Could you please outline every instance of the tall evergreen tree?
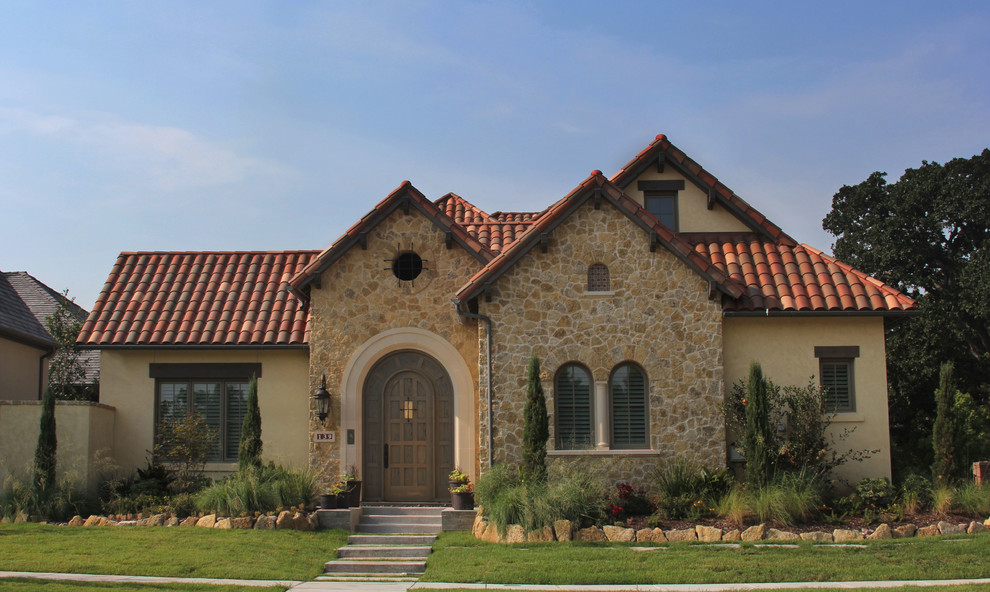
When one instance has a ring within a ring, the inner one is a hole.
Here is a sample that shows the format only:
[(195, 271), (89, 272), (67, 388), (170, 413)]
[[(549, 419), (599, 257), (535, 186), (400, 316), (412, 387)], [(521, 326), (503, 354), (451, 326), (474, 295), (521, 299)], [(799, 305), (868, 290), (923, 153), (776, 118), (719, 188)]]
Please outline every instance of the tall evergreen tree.
[(934, 456), (932, 467), (933, 478), (938, 484), (948, 485), (956, 474), (956, 429), (953, 411), (953, 406), (955, 395), (955, 389), (953, 373), (954, 367), (953, 362), (946, 362), (941, 365), (939, 380), (939, 386), (935, 393), (936, 405), (936, 417), (933, 427), (932, 441)]
[(772, 479), (774, 472), (774, 453), (773, 449), (774, 435), (770, 420), (769, 385), (763, 375), (761, 365), (755, 361), (751, 363), (746, 392), (746, 424), (744, 444), (745, 449), (747, 481), (756, 486), (763, 486)]
[(549, 436), (549, 423), (546, 406), (546, 401), (540, 377), (540, 364), (538, 359), (535, 355), (529, 360), (527, 386), (527, 397), (524, 413), (523, 458), (521, 474), (525, 482), (532, 483), (543, 482), (547, 479), (546, 456), (546, 447)]
[(56, 462), (57, 444), (55, 410), (55, 395), (51, 388), (46, 388), (43, 396), (39, 435), (35, 453), (33, 471), (33, 483), (35, 491), (39, 493), (46, 491), (55, 484), (56, 474)]
[(261, 437), (261, 419), (257, 393), (257, 377), (252, 377), (249, 384), (246, 414), (243, 420), (239, 445), (238, 458), (239, 471), (251, 467), (261, 467), (261, 456), (263, 444)]

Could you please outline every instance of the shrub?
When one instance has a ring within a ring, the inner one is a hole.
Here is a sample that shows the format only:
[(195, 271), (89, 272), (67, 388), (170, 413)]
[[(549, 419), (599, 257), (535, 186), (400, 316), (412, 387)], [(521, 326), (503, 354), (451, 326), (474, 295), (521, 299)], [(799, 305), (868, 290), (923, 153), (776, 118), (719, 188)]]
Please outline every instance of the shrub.
[(869, 509), (881, 510), (893, 503), (896, 493), (895, 489), (886, 478), (867, 478), (858, 482), (854, 488), (862, 510)]
[(285, 468), (270, 463), (267, 467), (246, 469), (212, 485), (195, 496), (196, 505), (199, 509), (231, 516), (236, 516), (256, 512), (268, 512), (291, 506), (311, 504), (314, 497), (315, 485), (315, 478), (312, 473)]
[(729, 470), (713, 471), (677, 457), (670, 463), (655, 470), (654, 478), (659, 494), (656, 500), (657, 512), (663, 517), (669, 519), (695, 519), (716, 505), (731, 487), (734, 481)]
[(156, 441), (154, 449), (154, 461), (162, 464), (175, 473), (174, 492), (192, 492), (202, 484), (201, 473), (218, 439), (218, 433), (209, 426), (200, 414), (194, 412), (162, 419), (158, 424), (156, 430)]
[(249, 467), (261, 468), (262, 464), (261, 456), (263, 445), (261, 437), (261, 419), (257, 391), (257, 377), (252, 377), (249, 383), (247, 405), (245, 415), (243, 419), (239, 447), (238, 458), (239, 470), (243, 470)]
[(626, 483), (619, 483), (616, 487), (617, 491), (608, 505), (608, 511), (613, 519), (622, 520), (632, 516), (652, 515), (657, 508), (649, 499), (645, 490)]
[(900, 499), (903, 510), (906, 515), (912, 515), (918, 513), (924, 509), (930, 507), (932, 502), (932, 484), (926, 477), (916, 474), (911, 474), (906, 477), (901, 485), (901, 494)]
[(746, 423), (745, 427), (744, 452), (746, 459), (746, 479), (751, 485), (758, 486), (768, 483), (774, 474), (775, 456), (775, 436), (770, 417), (770, 383), (764, 378), (760, 364), (752, 361), (746, 390), (745, 411)]
[(194, 495), (183, 493), (172, 496), (168, 501), (168, 511), (178, 517), (187, 517), (196, 513), (196, 505)]
[(940, 485), (947, 485), (958, 477), (958, 461), (956, 452), (956, 429), (952, 407), (954, 399), (955, 389), (953, 377), (953, 366), (952, 362), (946, 362), (941, 367), (939, 378), (939, 385), (935, 393), (936, 403), (936, 417), (933, 427), (932, 439), (934, 456), (934, 460), (931, 468), (934, 481)]
[(40, 418), (39, 434), (35, 452), (33, 468), (33, 486), (39, 499), (44, 497), (47, 490), (56, 485), (57, 436), (56, 438), (55, 395), (51, 388), (47, 388), (44, 393)]

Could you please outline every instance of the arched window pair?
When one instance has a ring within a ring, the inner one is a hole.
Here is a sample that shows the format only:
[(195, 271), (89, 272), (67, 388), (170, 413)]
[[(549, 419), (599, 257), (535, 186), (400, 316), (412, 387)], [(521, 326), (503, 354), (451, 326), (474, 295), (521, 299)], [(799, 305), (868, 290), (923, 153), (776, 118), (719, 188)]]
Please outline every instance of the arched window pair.
[(595, 408), (592, 375), (584, 366), (577, 363), (568, 363), (561, 367), (556, 376), (554, 393), (557, 449), (584, 449), (596, 445), (595, 426), (601, 422), (609, 427), (608, 440), (611, 448), (648, 448), (648, 426), (647, 377), (641, 367), (633, 363), (623, 363), (613, 369), (608, 384), (606, 408)]

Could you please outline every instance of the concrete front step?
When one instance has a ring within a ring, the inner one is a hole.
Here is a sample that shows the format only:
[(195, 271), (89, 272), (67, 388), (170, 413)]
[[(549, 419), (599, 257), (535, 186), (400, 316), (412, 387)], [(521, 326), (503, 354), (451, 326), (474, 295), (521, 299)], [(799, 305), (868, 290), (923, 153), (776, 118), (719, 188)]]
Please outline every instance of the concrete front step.
[(342, 574), (340, 575), (325, 575), (316, 577), (315, 581), (332, 582), (417, 582), (419, 577), (400, 575), (390, 575), (366, 574), (346, 575)]
[(392, 523), (390, 524), (359, 524), (357, 528), (357, 533), (376, 534), (426, 534), (439, 533), (442, 529), (442, 525), (416, 524), (408, 524)]
[(363, 514), (360, 518), (359, 524), (363, 525), (396, 523), (407, 524), (421, 524), (442, 527), (442, 517), (438, 515), (437, 516), (429, 515), (373, 515)]
[(365, 534), (353, 534), (348, 537), (348, 545), (363, 545), (380, 546), (401, 545), (432, 546), (438, 536), (434, 534), (411, 535)]
[(366, 516), (431, 516), (440, 517), (443, 507), (415, 507), (393, 506), (383, 506), (379, 507), (373, 506), (362, 506), (362, 514)]
[(373, 558), (388, 559), (427, 558), (431, 552), (431, 546), (349, 546), (336, 549), (338, 559), (369, 559)]
[(331, 574), (363, 575), (394, 574), (420, 574), (425, 573), (426, 561), (385, 561), (363, 560), (352, 561), (344, 560), (336, 560), (325, 563), (324, 573)]

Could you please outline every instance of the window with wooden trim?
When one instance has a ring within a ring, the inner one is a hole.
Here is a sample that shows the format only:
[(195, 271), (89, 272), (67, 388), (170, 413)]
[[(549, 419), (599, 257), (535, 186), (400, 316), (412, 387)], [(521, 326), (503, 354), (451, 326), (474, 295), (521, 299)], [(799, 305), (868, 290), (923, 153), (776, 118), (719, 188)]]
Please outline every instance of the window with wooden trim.
[(613, 369), (609, 384), (609, 390), (611, 406), (611, 440), (612, 448), (648, 448), (648, 390), (646, 374), (641, 367), (633, 363), (624, 363)]
[(209, 462), (236, 462), (243, 420), (246, 412), (249, 380), (245, 379), (212, 380), (208, 379), (159, 379), (157, 386), (157, 421), (181, 419), (185, 414), (196, 413), (201, 415), (205, 422), (218, 436), (213, 448), (208, 457)]
[(611, 290), (610, 281), (610, 273), (609, 268), (604, 264), (600, 263), (596, 263), (589, 266), (587, 274), (588, 275), (587, 292), (607, 292)]
[(562, 450), (587, 448), (592, 445), (593, 423), (592, 390), (592, 378), (589, 371), (577, 363), (568, 363), (561, 367), (556, 374), (554, 387), (556, 449)]
[(819, 368), (820, 384), (826, 395), (826, 408), (832, 412), (854, 412), (856, 408), (855, 399), (854, 359), (859, 356), (859, 346), (825, 346), (815, 348), (815, 355), (819, 360)]
[(652, 214), (664, 225), (676, 232), (678, 231), (678, 222), (677, 191), (648, 191), (644, 193), (644, 206), (646, 210)]

